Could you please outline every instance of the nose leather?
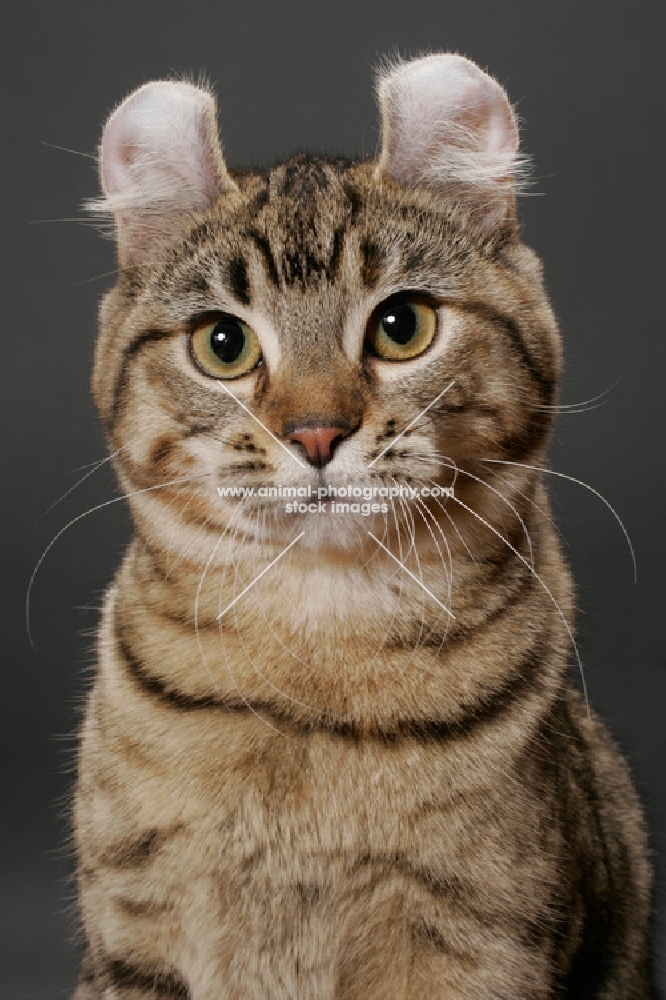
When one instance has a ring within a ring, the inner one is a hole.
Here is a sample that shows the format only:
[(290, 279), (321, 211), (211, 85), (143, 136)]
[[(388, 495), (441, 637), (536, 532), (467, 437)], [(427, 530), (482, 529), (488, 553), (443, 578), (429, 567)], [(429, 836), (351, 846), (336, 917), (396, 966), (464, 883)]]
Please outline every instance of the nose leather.
[(333, 456), (333, 443), (337, 440), (346, 436), (351, 432), (343, 427), (315, 426), (298, 428), (286, 434), (287, 440), (299, 442), (305, 448), (307, 459), (310, 464), (321, 467), (327, 464)]

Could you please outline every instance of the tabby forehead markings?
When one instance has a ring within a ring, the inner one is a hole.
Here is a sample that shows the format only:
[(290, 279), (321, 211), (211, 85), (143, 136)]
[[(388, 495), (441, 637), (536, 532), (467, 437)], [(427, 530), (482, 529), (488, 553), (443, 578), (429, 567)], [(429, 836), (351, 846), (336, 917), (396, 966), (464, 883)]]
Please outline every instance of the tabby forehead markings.
[(329, 174), (321, 160), (301, 154), (289, 163), (286, 167), (277, 169), (275, 173), (278, 178), (282, 175), (282, 182), (279, 188), (281, 196), (293, 199), (297, 203), (307, 203), (313, 199), (316, 199), (329, 188)]
[(361, 245), (362, 262), (361, 277), (364, 286), (370, 290), (374, 289), (377, 285), (379, 281), (381, 273), (381, 269), (385, 256), (383, 251), (375, 241), (365, 238)]
[(250, 288), (246, 261), (240, 256), (235, 256), (229, 263), (228, 268), (229, 284), (232, 292), (236, 299), (244, 305), (249, 306), (251, 301), (250, 294)]
[(281, 279), (269, 240), (263, 233), (257, 231), (251, 230), (249, 235), (260, 254), (265, 268), (266, 274), (272, 285), (277, 289), (281, 289)]
[(346, 225), (341, 225), (332, 232), (330, 251), (318, 245), (312, 240), (300, 241), (297, 249), (291, 250), (285, 245), (274, 247), (267, 235), (252, 229), (249, 234), (263, 261), (267, 277), (275, 289), (282, 290), (296, 286), (306, 287), (315, 286), (324, 278), (329, 284), (334, 284), (338, 279), (347, 231)]

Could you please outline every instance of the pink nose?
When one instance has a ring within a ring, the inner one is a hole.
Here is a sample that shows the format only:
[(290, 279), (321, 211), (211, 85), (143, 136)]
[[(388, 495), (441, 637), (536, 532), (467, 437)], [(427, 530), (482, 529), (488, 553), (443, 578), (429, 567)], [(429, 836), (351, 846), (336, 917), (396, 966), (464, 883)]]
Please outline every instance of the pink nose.
[(285, 435), (288, 440), (296, 441), (304, 446), (309, 463), (320, 467), (325, 465), (332, 459), (332, 445), (337, 439), (347, 436), (349, 432), (345, 427), (328, 427), (316, 426), (299, 428)]

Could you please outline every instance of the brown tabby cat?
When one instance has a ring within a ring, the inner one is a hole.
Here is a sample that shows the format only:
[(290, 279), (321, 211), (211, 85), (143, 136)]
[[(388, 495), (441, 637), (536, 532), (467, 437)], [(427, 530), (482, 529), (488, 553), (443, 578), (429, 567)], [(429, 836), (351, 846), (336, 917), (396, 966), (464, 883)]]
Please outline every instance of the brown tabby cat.
[[(103, 301), (93, 389), (137, 531), (106, 598), (99, 636), (99, 666), (83, 726), (75, 807), (80, 905), (86, 948), (76, 1000), (291, 998), (310, 1000), (645, 998), (650, 992), (647, 930), (651, 879), (643, 817), (625, 763), (568, 678), (573, 612), (572, 584), (551, 525), (541, 475), (560, 367), (560, 343), (534, 254), (521, 243), (515, 210), (518, 141), (515, 117), (501, 86), (457, 55), (435, 55), (389, 68), (380, 79), (381, 148), (377, 161), (357, 163), (300, 155), (265, 172), (226, 170), (217, 136), (215, 102), (208, 91), (180, 82), (152, 82), (132, 94), (108, 120), (101, 147), (102, 209), (114, 214), (120, 267), (117, 285)], [(335, 506), (349, 484), (375, 503)]]

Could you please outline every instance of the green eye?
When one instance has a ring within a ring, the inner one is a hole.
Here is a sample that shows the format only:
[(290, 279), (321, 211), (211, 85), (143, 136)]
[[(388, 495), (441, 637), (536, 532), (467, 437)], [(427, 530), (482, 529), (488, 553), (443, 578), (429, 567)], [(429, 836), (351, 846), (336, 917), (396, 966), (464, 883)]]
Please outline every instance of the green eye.
[(434, 338), (437, 326), (437, 314), (434, 308), (422, 300), (415, 297), (400, 296), (386, 301), (380, 305), (371, 318), (366, 335), (366, 345), (372, 353), (381, 358), (389, 360), (407, 360), (424, 352)]
[(192, 332), (190, 342), (192, 355), (198, 366), (207, 374), (219, 379), (232, 379), (237, 378), (249, 372), (261, 362), (262, 354), (258, 339), (253, 329), (236, 317), (229, 315), (224, 315), (202, 321)]

